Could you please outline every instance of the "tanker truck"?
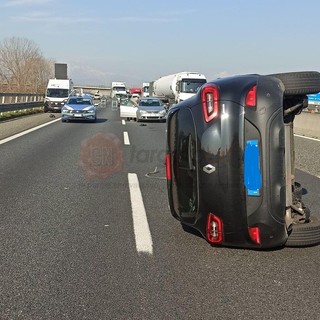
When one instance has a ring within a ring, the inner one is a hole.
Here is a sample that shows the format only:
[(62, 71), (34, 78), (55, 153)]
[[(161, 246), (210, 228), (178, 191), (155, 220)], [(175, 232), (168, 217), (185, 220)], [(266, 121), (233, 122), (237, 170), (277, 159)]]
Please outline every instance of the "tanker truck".
[(180, 102), (189, 98), (196, 94), (198, 90), (203, 84), (207, 82), (205, 76), (197, 72), (180, 72), (178, 73), (161, 77), (153, 82), (153, 95), (158, 97), (165, 103), (169, 103), (169, 105)]

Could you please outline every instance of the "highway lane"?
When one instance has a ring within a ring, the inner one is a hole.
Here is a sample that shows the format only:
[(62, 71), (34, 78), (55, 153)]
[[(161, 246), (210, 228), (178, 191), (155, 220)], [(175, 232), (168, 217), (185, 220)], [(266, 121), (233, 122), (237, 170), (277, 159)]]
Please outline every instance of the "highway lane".
[[(1, 211), (0, 218), (0, 319), (7, 319), (249, 319), (318, 319), (320, 307), (319, 298), (319, 247), (299, 249), (288, 248), (264, 252), (212, 247), (195, 233), (183, 231), (179, 223), (171, 217), (168, 209), (163, 157), (164, 147), (165, 124), (128, 122), (122, 123), (117, 110), (100, 109), (98, 122), (94, 124), (57, 122), (0, 146)], [(139, 252), (136, 241), (130, 196), (130, 188), (141, 191), (142, 199), (152, 243), (152, 252)], [(305, 187), (306, 201), (319, 216), (319, 179), (298, 169), (297, 176)], [(89, 154), (97, 167), (92, 170), (80, 165), (88, 161), (87, 141), (97, 147)], [(316, 141), (302, 143), (305, 157), (320, 144)], [(122, 170), (112, 173), (108, 172), (114, 159), (123, 160)], [(100, 138), (110, 146), (119, 146), (122, 156), (101, 145)], [(136, 174), (139, 184), (128, 182), (128, 174)], [(123, 132), (127, 132), (130, 144), (125, 145)], [(117, 138), (115, 144), (102, 138)], [(96, 180), (88, 179), (92, 173)]]

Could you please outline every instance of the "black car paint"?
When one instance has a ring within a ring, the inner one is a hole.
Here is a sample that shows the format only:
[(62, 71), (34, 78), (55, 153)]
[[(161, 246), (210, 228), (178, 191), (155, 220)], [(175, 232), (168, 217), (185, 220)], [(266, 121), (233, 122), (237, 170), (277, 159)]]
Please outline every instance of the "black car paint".
[[(285, 213), (284, 129), (283, 114), (283, 98), (284, 88), (280, 80), (269, 76), (247, 75), (214, 80), (206, 85), (216, 85), (219, 90), (219, 115), (207, 124), (204, 120), (201, 99), (201, 90), (193, 97), (181, 103), (170, 109), (167, 120), (168, 130), (167, 146), (171, 161), (172, 180), (168, 181), (168, 192), (171, 211), (174, 217), (182, 222), (197, 229), (206, 237), (206, 229), (207, 217), (209, 213), (215, 214), (223, 220), (223, 245), (253, 248), (268, 248), (282, 246), (286, 241), (288, 236), (284, 219)], [(244, 181), (244, 154), (246, 140), (256, 139), (260, 147), (260, 167), (262, 179), (262, 185), (259, 196), (249, 196)], [(245, 107), (245, 97), (248, 90), (257, 84), (257, 102), (256, 107)], [(250, 237), (248, 228), (256, 226), (260, 227), (261, 245), (254, 243)], [(208, 174), (202, 169), (209, 164), (215, 167), (215, 172)]]

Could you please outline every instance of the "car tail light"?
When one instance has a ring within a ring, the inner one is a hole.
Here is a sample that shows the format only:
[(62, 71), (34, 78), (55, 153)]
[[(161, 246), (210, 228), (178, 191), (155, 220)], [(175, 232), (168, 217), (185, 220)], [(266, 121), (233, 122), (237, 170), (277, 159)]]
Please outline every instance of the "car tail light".
[(167, 180), (171, 180), (171, 161), (170, 154), (166, 154), (165, 164), (166, 168), (166, 178)]
[(204, 117), (206, 122), (210, 121), (217, 116), (218, 112), (218, 103), (219, 95), (218, 88), (214, 86), (205, 86), (202, 90), (201, 96), (202, 100), (202, 105)]
[(252, 227), (250, 228), (249, 229), (249, 234), (251, 239), (257, 244), (261, 244), (260, 237), (260, 229), (257, 227)]
[(215, 244), (221, 243), (223, 240), (223, 224), (221, 219), (215, 215), (211, 213), (208, 214), (207, 222), (206, 235), (208, 242)]
[(249, 107), (255, 107), (256, 105), (257, 97), (256, 90), (257, 92), (257, 87), (256, 85), (249, 89), (246, 95), (245, 101), (245, 105)]

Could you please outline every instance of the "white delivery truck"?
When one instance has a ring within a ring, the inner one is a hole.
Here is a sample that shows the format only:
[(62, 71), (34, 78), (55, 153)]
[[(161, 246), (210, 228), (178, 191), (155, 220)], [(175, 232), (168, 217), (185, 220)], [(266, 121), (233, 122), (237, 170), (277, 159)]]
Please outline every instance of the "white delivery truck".
[(65, 103), (67, 100), (69, 96), (73, 91), (73, 83), (71, 79), (49, 79), (46, 91), (44, 105), (44, 111), (46, 112), (51, 111), (56, 112), (60, 112), (62, 107)]
[(153, 82), (153, 94), (161, 99), (163, 102), (171, 104), (186, 100), (196, 94), (198, 90), (203, 84), (207, 82), (206, 78), (203, 74), (196, 72), (181, 72), (169, 75), (161, 77)]
[(150, 83), (148, 82), (146, 82), (142, 84), (142, 96), (144, 97), (148, 97), (149, 95), (149, 89)]

